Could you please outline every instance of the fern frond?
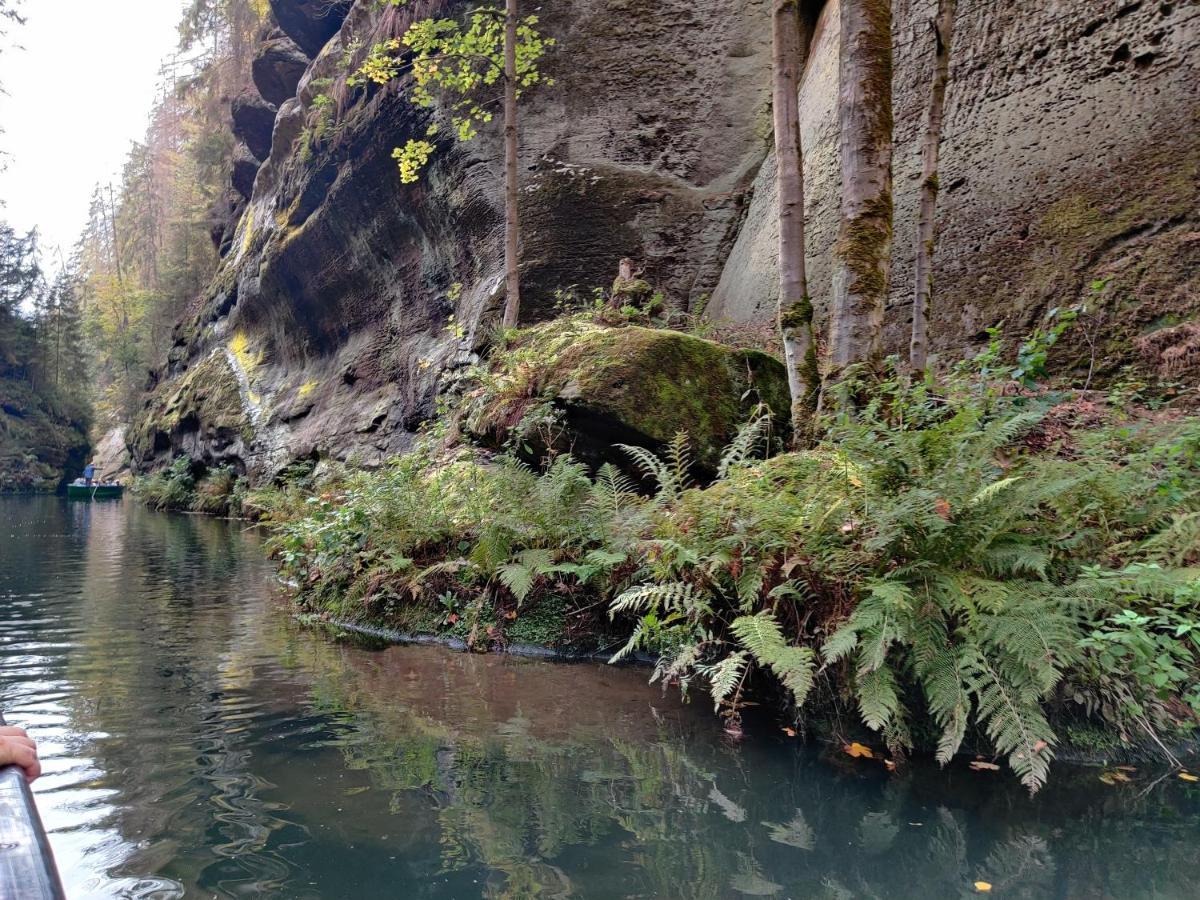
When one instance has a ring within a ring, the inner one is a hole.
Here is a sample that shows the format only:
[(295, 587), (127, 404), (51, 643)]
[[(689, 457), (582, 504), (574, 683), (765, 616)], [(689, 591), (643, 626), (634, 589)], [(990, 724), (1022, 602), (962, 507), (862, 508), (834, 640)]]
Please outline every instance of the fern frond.
[(708, 669), (707, 673), (710, 683), (710, 691), (717, 709), (727, 699), (737, 686), (741, 679), (748, 660), (748, 654), (744, 651), (736, 651), (718, 662)]
[(497, 574), (500, 581), (514, 596), (520, 605), (524, 603), (532, 589), (535, 579), (535, 573), (530, 567), (519, 563), (510, 563), (501, 567)]
[(856, 686), (860, 712), (864, 724), (870, 729), (878, 731), (884, 728), (900, 710), (900, 703), (893, 672), (890, 667), (886, 666), (859, 673)]
[(1046, 782), (1053, 753), (1052, 748), (1057, 740), (1042, 711), (1037, 690), (1027, 683), (1011, 680), (1007, 666), (1002, 676), (999, 666), (978, 650), (968, 653), (964, 663), (968, 686), (976, 701), (977, 719), (983, 726), (998, 752), (1007, 755), (1010, 766), (1033, 794)]
[(724, 480), (732, 469), (743, 464), (761, 448), (769, 432), (770, 422), (770, 413), (768, 408), (765, 412), (755, 415), (740, 427), (736, 436), (726, 447), (720, 460), (717, 473), (717, 480)]
[(669, 493), (674, 494), (674, 483), (673, 474), (669, 466), (655, 453), (644, 447), (622, 444), (615, 445), (628, 456), (635, 467), (639, 471), (648, 479), (654, 482), (660, 494)]
[(609, 613), (611, 618), (620, 613), (666, 610), (685, 610), (695, 608), (700, 600), (697, 590), (691, 583), (680, 582), (662, 584), (648, 583), (629, 589), (616, 598), (610, 606)]
[(815, 667), (815, 656), (810, 648), (789, 645), (774, 615), (767, 610), (752, 616), (741, 616), (733, 621), (731, 630), (742, 646), (747, 650), (757, 663), (772, 672), (792, 693), (797, 706), (802, 705), (812, 687)]

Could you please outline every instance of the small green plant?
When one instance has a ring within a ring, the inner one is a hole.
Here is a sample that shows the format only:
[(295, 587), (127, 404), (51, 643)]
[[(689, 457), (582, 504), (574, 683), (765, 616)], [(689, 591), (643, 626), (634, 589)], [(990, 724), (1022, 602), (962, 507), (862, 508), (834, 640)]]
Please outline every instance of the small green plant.
[(1050, 350), (1071, 327), (1079, 317), (1082, 307), (1074, 307), (1066, 310), (1056, 307), (1047, 312), (1043, 321), (1026, 340), (1018, 346), (1016, 365), (1010, 373), (1012, 379), (1030, 389), (1047, 377), (1046, 364)]

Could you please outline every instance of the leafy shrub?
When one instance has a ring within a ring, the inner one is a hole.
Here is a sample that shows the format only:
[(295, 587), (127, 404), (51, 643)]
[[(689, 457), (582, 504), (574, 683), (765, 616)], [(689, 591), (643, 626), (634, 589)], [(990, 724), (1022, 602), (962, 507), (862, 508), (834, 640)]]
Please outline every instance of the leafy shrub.
[(220, 467), (207, 470), (198, 478), (196, 474), (198, 467), (189, 456), (180, 456), (173, 461), (169, 467), (157, 473), (137, 479), (133, 486), (134, 494), (146, 504), (158, 510), (176, 510), (202, 512), (213, 515), (240, 515), (246, 490), (245, 482), (232, 467)]

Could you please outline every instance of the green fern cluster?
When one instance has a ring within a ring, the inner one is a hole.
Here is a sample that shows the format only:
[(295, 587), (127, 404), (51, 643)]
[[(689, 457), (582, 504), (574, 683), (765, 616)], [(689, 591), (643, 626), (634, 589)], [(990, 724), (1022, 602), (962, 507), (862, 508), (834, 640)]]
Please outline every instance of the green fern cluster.
[(411, 607), (431, 609), (471, 636), (496, 633), (542, 601), (575, 598), (579, 609), (604, 608), (626, 639), (614, 660), (640, 651), (656, 658), (655, 676), (686, 688), (703, 683), (724, 715), (736, 716), (748, 692), (776, 692), (796, 709), (819, 694), (822, 703), (853, 702), (865, 727), (878, 731), (895, 752), (911, 748), (934, 726), (938, 759), (947, 762), (966, 742), (989, 744), (1033, 790), (1045, 781), (1059, 738), (1051, 722), (1090, 718), (1125, 736), (1191, 727), (1180, 702), (1200, 713), (1200, 631), (1196, 631), (1200, 551), (1200, 426), (1193, 420), (1156, 425), (1127, 421), (1049, 442), (1046, 435), (1064, 431), (1053, 398), (1000, 397), (975, 384), (947, 396), (898, 381), (875, 389), (876, 400), (853, 419), (832, 423), (826, 440), (811, 450), (762, 459), (771, 425), (764, 413), (749, 421), (722, 458), (714, 484), (696, 485), (687, 435), (679, 435), (660, 452), (628, 446), (629, 470), (606, 466), (594, 474), (568, 456), (557, 456), (540, 473), (511, 458), (422, 446), (381, 472), (352, 475), (302, 506), (284, 502), (274, 525), (274, 547), (305, 602), (347, 616), (377, 616)]

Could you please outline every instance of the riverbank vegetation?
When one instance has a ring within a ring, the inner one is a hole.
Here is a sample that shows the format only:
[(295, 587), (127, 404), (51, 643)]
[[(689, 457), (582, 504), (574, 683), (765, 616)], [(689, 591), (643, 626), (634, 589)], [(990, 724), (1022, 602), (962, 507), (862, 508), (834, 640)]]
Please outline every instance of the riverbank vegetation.
[(609, 650), (615, 661), (636, 650), (656, 658), (654, 678), (709, 697), (734, 731), (747, 702), (771, 697), (800, 724), (809, 709), (851, 711), (896, 754), (930, 748), (944, 762), (966, 745), (1002, 756), (1032, 790), (1044, 783), (1057, 747), (1070, 741), (1170, 746), (1193, 729), (1200, 711), (1200, 421), (1130, 402), (1126, 392), (1063, 392), (1015, 383), (996, 344), (937, 384), (898, 373), (845, 385), (872, 398), (861, 410), (829, 418), (812, 449), (767, 455), (778, 424), (764, 407), (744, 424), (707, 483), (697, 483), (691, 443), (683, 432), (659, 451), (625, 447), (626, 466), (606, 463), (596, 471), (554, 449), (532, 466), (516, 444), (504, 453), (471, 446), (459, 438), (458, 413), (478, 400), (486, 375), (430, 429), (420, 446), (378, 472), (308, 472), (250, 499), (271, 524), (275, 552), (303, 607), (339, 618), (462, 637), (478, 650), (522, 639), (523, 623), (535, 619), (540, 642)]

